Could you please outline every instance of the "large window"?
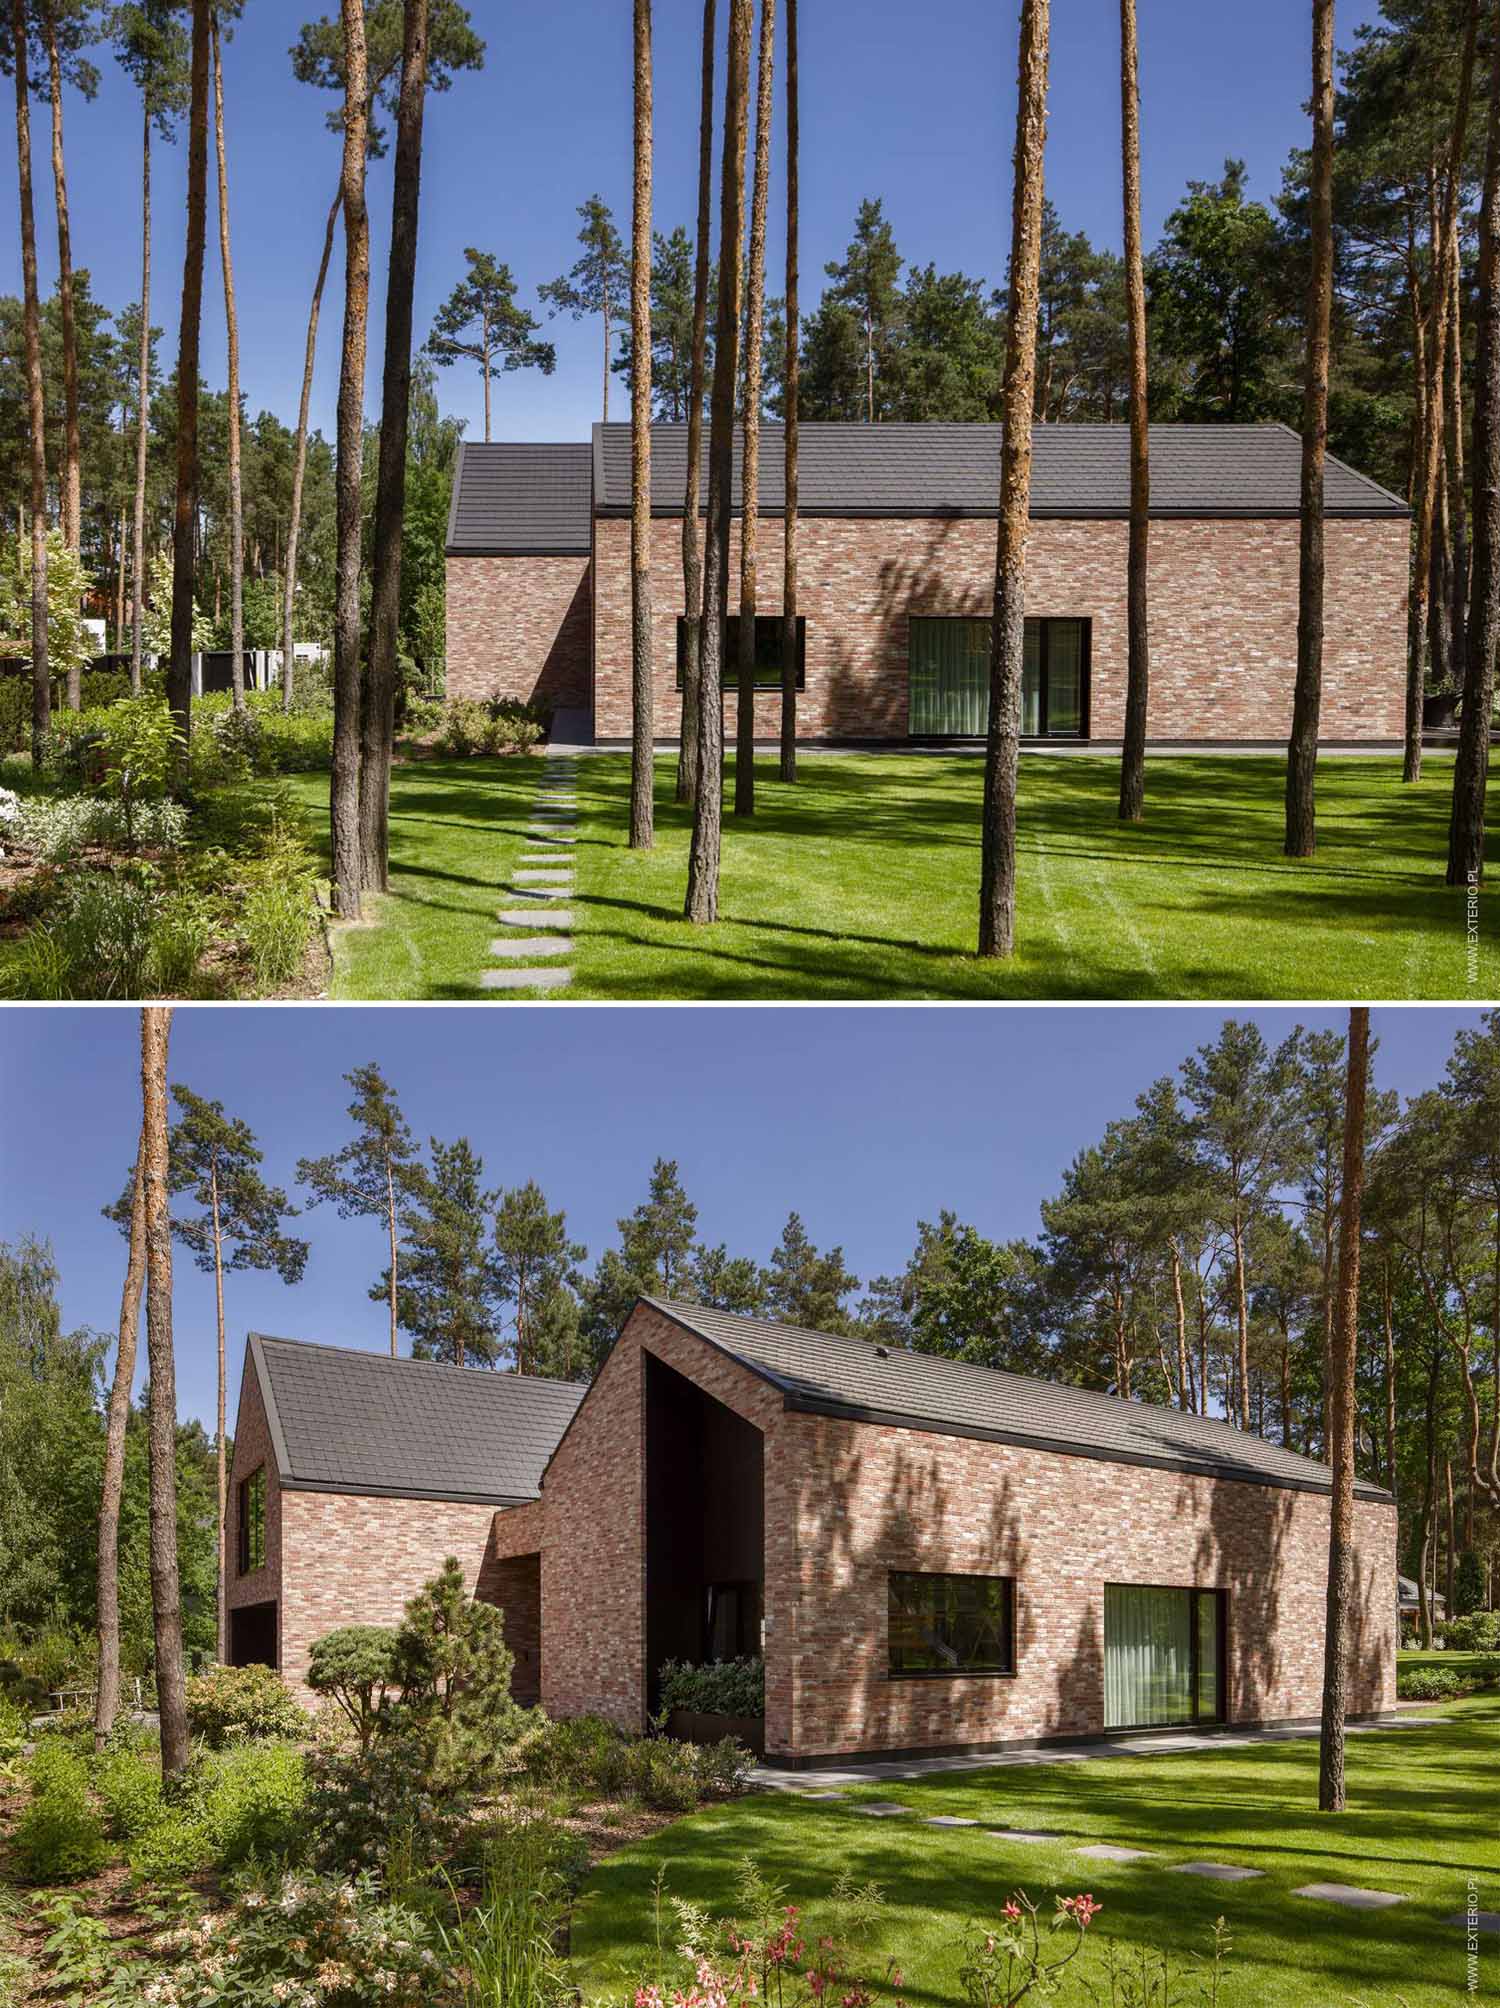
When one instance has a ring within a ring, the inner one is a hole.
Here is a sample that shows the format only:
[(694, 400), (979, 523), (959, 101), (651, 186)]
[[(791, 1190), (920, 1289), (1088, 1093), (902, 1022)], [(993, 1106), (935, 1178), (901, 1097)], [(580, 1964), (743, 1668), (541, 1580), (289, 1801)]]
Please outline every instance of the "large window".
[[(909, 620), (909, 729), (913, 737), (984, 737), (988, 727), (991, 623), (988, 618), (913, 617)], [(1090, 623), (1083, 618), (1027, 618), (1024, 630), (1021, 731), (1026, 738), (1087, 738), (1088, 708)]]
[(892, 1677), (926, 1678), (972, 1674), (1005, 1675), (1014, 1673), (1014, 1585), (1008, 1578), (961, 1575), (892, 1572), (889, 1577), (889, 1672)]
[[(755, 685), (758, 690), (779, 690), (781, 686), (783, 622), (780, 614), (755, 617)], [(731, 615), (726, 618), (724, 650), (721, 672), (722, 689), (727, 693), (737, 687), (739, 616)], [(800, 691), (805, 685), (806, 619), (798, 615), (797, 633), (796, 686)], [(679, 616), (677, 622), (676, 688), (683, 688), (687, 627), (686, 618)]]
[(1105, 1726), (1110, 1729), (1173, 1726), (1224, 1719), (1224, 1591), (1133, 1585), (1105, 1586)]
[(266, 1473), (263, 1465), (240, 1482), (238, 1489), (238, 1571), (242, 1576), (264, 1567), (266, 1562)]

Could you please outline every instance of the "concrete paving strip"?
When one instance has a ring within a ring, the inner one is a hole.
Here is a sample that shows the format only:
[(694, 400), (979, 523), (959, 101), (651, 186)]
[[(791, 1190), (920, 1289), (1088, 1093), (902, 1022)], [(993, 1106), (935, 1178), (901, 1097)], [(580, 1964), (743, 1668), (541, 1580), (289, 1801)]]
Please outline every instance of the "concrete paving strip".
[(1057, 1832), (1044, 1830), (999, 1829), (989, 1828), (985, 1830), (992, 1838), (1029, 1844), (1041, 1844), (1063, 1840), (1063, 1836)]
[(572, 932), (576, 918), (573, 912), (562, 909), (531, 908), (501, 910), (496, 916), (503, 925), (525, 929), (536, 927), (553, 928), (563, 932)]
[(520, 882), (541, 884), (563, 882), (572, 883), (573, 875), (571, 868), (559, 865), (555, 867), (535, 868), (518, 868), (512, 876)]
[(1206, 1879), (1233, 1882), (1262, 1878), (1264, 1871), (1242, 1866), (1209, 1862), (1195, 1862), (1193, 1863), (1172, 1865), (1171, 1872), (1198, 1876)]
[(1490, 1911), (1480, 1911), (1472, 1916), (1463, 1912), (1450, 1915), (1442, 1920), (1444, 1924), (1488, 1934), (1500, 1934), (1500, 1912)]
[(571, 880), (563, 885), (551, 886), (540, 886), (525, 884), (511, 884), (510, 889), (517, 897), (541, 901), (568, 898), (572, 896), (574, 888)]
[(554, 957), (571, 953), (573, 946), (572, 938), (564, 935), (499, 937), (489, 942), (490, 955), (508, 959), (538, 957)]
[(980, 1822), (976, 1819), (959, 1816), (932, 1816), (925, 1819), (924, 1824), (947, 1828), (962, 1828), (979, 1826)]
[(572, 970), (564, 966), (545, 965), (532, 968), (521, 966), (482, 971), (478, 979), (480, 989), (487, 990), (510, 990), (531, 988), (550, 989), (565, 987), (572, 982)]
[(1315, 1883), (1295, 1889), (1292, 1893), (1296, 1896), (1329, 1902), (1360, 1910), (1387, 1908), (1404, 1901), (1403, 1895), (1332, 1883)]
[(1101, 1843), (1084, 1846), (1074, 1850), (1077, 1854), (1092, 1859), (1115, 1862), (1125, 1862), (1148, 1858), (1155, 1854), (1154, 1850), (1134, 1849), (1113, 1844)]
[(869, 1802), (857, 1805), (852, 1809), (863, 1815), (880, 1818), (893, 1817), (908, 1814), (912, 1808), (897, 1802), (882, 1802)]

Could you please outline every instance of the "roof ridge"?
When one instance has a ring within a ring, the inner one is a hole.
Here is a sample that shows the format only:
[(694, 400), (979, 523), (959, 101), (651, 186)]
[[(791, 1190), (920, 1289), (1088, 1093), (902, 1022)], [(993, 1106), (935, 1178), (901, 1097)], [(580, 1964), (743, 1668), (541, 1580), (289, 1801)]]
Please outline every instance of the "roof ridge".
[(331, 1342), (311, 1340), (253, 1330), (247, 1330), (246, 1339), (257, 1339), (263, 1344), (281, 1345), (357, 1358), (371, 1359), (381, 1364), (435, 1369), (444, 1372), (478, 1376), (482, 1379), (502, 1385), (521, 1384), (584, 1390), (587, 1383), (561, 1380), (553, 1376), (523, 1374), (507, 1369), (465, 1365), (460, 1367), (446, 1361), (420, 1359), (410, 1355), (395, 1355), (373, 1348), (342, 1346)]

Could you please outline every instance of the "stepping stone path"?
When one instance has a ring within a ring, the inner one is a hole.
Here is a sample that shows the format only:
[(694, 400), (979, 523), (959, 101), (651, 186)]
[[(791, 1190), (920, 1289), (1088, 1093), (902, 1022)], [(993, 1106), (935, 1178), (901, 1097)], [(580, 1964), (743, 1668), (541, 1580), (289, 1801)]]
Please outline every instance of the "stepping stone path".
[(1296, 1889), (1291, 1893), (1297, 1896), (1334, 1903), (1361, 1910), (1386, 1908), (1406, 1900), (1402, 1895), (1333, 1883), (1316, 1883)]
[(879, 1818), (895, 1817), (909, 1813), (911, 1809), (906, 1805), (895, 1802), (870, 1802), (855, 1807), (854, 1810), (863, 1815)]
[(933, 1816), (926, 1819), (924, 1823), (938, 1827), (951, 1828), (972, 1827), (980, 1824), (976, 1819), (954, 1816)]
[(1447, 1925), (1493, 1934), (1500, 1934), (1500, 1912), (1488, 1911), (1479, 1911), (1472, 1918), (1462, 1911), (1447, 1917), (1442, 1921)]
[(1155, 1851), (1128, 1848), (1110, 1844), (1095, 1844), (1078, 1848), (1075, 1853), (1091, 1859), (1119, 1862), (1133, 1861), (1149, 1857)]
[(520, 904), (500, 910), (496, 917), (506, 932), (491, 941), (488, 952), (500, 966), (483, 970), (476, 979), (480, 990), (517, 992), (565, 989), (571, 984), (574, 914), (566, 905), (575, 891), (573, 856), (558, 846), (576, 844), (576, 757), (558, 753), (547, 758), (525, 837), (525, 848), (510, 878), (509, 889)]
[(1053, 1831), (1041, 1831), (1010, 1829), (988, 1829), (994, 1838), (1009, 1841), (1042, 1844), (1060, 1840), (1061, 1835)]
[(1172, 1872), (1194, 1875), (1213, 1880), (1235, 1882), (1260, 1878), (1264, 1872), (1248, 1867), (1208, 1862), (1173, 1865)]

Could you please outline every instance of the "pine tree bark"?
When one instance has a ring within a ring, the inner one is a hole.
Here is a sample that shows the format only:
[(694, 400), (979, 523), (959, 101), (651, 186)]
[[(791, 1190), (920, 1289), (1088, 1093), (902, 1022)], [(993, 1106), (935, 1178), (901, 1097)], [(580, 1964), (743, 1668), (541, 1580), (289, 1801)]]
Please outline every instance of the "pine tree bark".
[(1465, 486), (1463, 340), (1461, 257), (1453, 261), (1453, 285), (1450, 312), (1450, 338), (1447, 351), (1449, 377), (1446, 403), (1447, 421), (1445, 480), (1450, 520), (1449, 561), (1450, 582), (1447, 612), (1451, 677), (1461, 689), (1467, 664), (1467, 602), (1470, 561), (1470, 545)]
[(756, 623), (758, 604), (758, 527), (760, 419), (765, 281), (765, 246), (769, 180), (774, 51), (775, 0), (762, 0), (757, 76), (757, 98), (745, 330), (746, 348), (742, 434), (740, 576), (737, 645), (735, 815), (749, 817), (755, 809), (754, 745), (755, 741)]
[(143, 621), (145, 574), (145, 501), (149, 438), (150, 370), (151, 196), (151, 116), (148, 93), (143, 90), (142, 182), (142, 262), (141, 313), (137, 373), (137, 411), (133, 530), (131, 685), (133, 694), (141, 694), (143, 674)]
[(799, 404), (800, 392), (799, 257), (800, 194), (799, 189), (800, 122), (797, 35), (797, 0), (786, 0), (786, 169), (787, 183), (785, 291), (784, 424), (783, 606), (781, 663), (780, 780), (791, 784), (796, 781), (798, 613)]
[(12, 0), (11, 12), (23, 277), (23, 321), (27, 388), (30, 480), (32, 715), (31, 744), (33, 763), (40, 769), (51, 713), (48, 635), (46, 512), (45, 401), (41, 354), (34, 201), (32, 177), (28, 53), (28, 24), (25, 0)]
[(1129, 363), (1130, 505), (1127, 568), (1127, 684), (1118, 814), (1122, 822), (1139, 822), (1144, 816), (1145, 760), (1149, 698), (1148, 560), (1149, 552), (1149, 419), (1145, 285), (1140, 213), (1140, 155), (1137, 23), (1135, 0), (1121, 0), (1122, 185)]
[(115, 1366), (108, 1407), (97, 1546), (97, 1626), (99, 1661), (95, 1714), (95, 1748), (102, 1749), (117, 1720), (120, 1688), (119, 1539), (126, 1437), (137, 1354), (140, 1309), (146, 1269), (145, 1139), (143, 1130), (135, 1167), (126, 1274), (121, 1297)]
[(345, 77), (345, 106), (342, 183), (346, 251), (344, 320), (337, 421), (334, 664), (335, 722), (330, 800), (334, 911), (342, 918), (357, 921), (361, 913), (360, 776), (362, 717), (365, 681), (362, 668), (359, 594), (361, 549), (361, 486), (369, 273), (369, 238), (365, 194), (365, 163), (367, 140), (367, 61), (362, 0), (341, 0)]
[(709, 484), (705, 542), (699, 707), (699, 760), (685, 904), (685, 917), (697, 924), (710, 924), (717, 918), (722, 812), (722, 660), (728, 587), (732, 492), (734, 411), (738, 371), (738, 319), (744, 210), (749, 51), (752, 0), (730, 0), (721, 183), (720, 249), (709, 450)]
[(1500, 296), (1497, 292), (1497, 260), (1500, 256), (1500, 34), (1496, 34), (1492, 45), (1484, 179), (1479, 221), (1478, 301), (1473, 409), (1473, 508), (1468, 639), (1451, 807), (1446, 883), (1478, 890), (1483, 875), (1486, 796), (1496, 653), (1500, 645)]
[(190, 729), (199, 462), (198, 419), (202, 287), (206, 224), (207, 133), (210, 59), (209, 0), (192, 0), (186, 239), (177, 367), (177, 422), (170, 658), (167, 679), (167, 698), (181, 737), (179, 760), (184, 763)]
[(1428, 376), (1420, 478), (1418, 485), (1412, 587), (1408, 618), (1408, 649), (1403, 782), (1419, 781), (1422, 761), (1423, 645), (1429, 599), (1435, 511), (1444, 437), (1444, 358), (1449, 329), (1454, 267), (1458, 257), (1459, 197), (1476, 47), (1479, 0), (1469, 0), (1455, 111), (1433, 242), (1434, 271), (1429, 309)]
[(1002, 393), (1001, 473), (990, 671), (990, 700), (985, 767), (978, 953), (984, 957), (1008, 958), (1014, 951), (1016, 876), (1016, 803), (1024, 639), (1025, 562), (1028, 527), (1046, 113), (1050, 0), (1022, 0), (1011, 253), (1011, 284)]
[(167, 1060), (172, 1012), (168, 1007), (146, 1007), (141, 1012), (144, 1189), (148, 1366), (149, 1562), (163, 1779), (169, 1780), (185, 1769), (189, 1756), (177, 1541), (175, 1368), (172, 1321), (172, 1253), (168, 1166)]
[(239, 712), (245, 709), (243, 662), (244, 641), (243, 590), (244, 557), (238, 316), (232, 268), (220, 29), (216, 11), (211, 18), (212, 64), (220, 253), (226, 318), (227, 360), (228, 479), (230, 512), (230, 569), (231, 687), (233, 708)]
[(1349, 1019), (1339, 1241), (1338, 1308), (1327, 1401), (1330, 1423), (1329, 1460), (1332, 1470), (1325, 1651), (1319, 1774), (1319, 1809), (1328, 1813), (1345, 1811), (1345, 1728), (1348, 1705), (1353, 1589), (1353, 1536), (1355, 1468), (1355, 1372), (1359, 1299), (1360, 1244), (1369, 1027), (1368, 1008), (1353, 1007)]
[[(51, 152), (59, 253), (58, 286), (61, 328), (64, 401), (63, 464), (60, 483), (61, 525), (65, 545), (76, 555), (81, 550), (81, 458), (77, 346), (70, 222), (63, 142), (62, 77), (55, 16), (49, 5), (42, 16), (48, 61), (51, 122)], [(70, 709), (77, 710), (81, 707), (81, 665), (69, 663), (66, 697)]]
[(687, 461), (682, 536), (682, 556), (684, 591), (683, 662), (676, 800), (689, 805), (696, 799), (703, 587), (702, 534), (700, 520), (700, 467), (705, 369), (711, 222), (715, 0), (704, 0), (702, 48), (697, 226), (686, 445)]
[(1382, 1297), (1384, 1348), (1384, 1391), (1385, 1411), (1386, 1483), (1392, 1494), (1396, 1493), (1397, 1461), (1396, 1371), (1393, 1306), (1390, 1280), (1389, 1257), (1382, 1261)]
[(630, 547), (632, 645), (632, 742), (628, 845), (633, 849), (651, 849), (654, 837), (654, 653), (651, 564), (651, 426), (652, 404), (651, 302), (652, 222), (652, 21), (650, 0), (634, 0), (634, 154), (631, 275), (631, 522)]
[(418, 239), (422, 138), (428, 63), (428, 0), (404, 0), (403, 49), (393, 184), (392, 232), (386, 296), (381, 421), (372, 558), (372, 594), (368, 681), (362, 710), (358, 800), (361, 889), (383, 893), (388, 888), (389, 792), (394, 736), (415, 271)]
[(226, 1340), (223, 1281), (223, 1253), (219, 1188), (216, 1163), (210, 1171), (210, 1216), (214, 1261), (217, 1355), (216, 1470), (216, 1657), (220, 1664), (227, 1663), (227, 1569)]
[(1285, 789), (1284, 854), (1294, 857), (1312, 856), (1316, 848), (1315, 788), (1322, 689), (1325, 580), (1324, 476), (1327, 449), (1329, 357), (1333, 272), (1334, 0), (1314, 0), (1312, 55), (1313, 138), (1309, 194), (1311, 267), (1308, 292), (1302, 420), (1297, 665)]
[(336, 224), (344, 200), (342, 178), (327, 217), (324, 240), (309, 315), (294, 453), (288, 527), (283, 572), (282, 616), (282, 682), (283, 710), (290, 711), (294, 701), (295, 594), (309, 427), (310, 404), (321, 302), (334, 244)]

